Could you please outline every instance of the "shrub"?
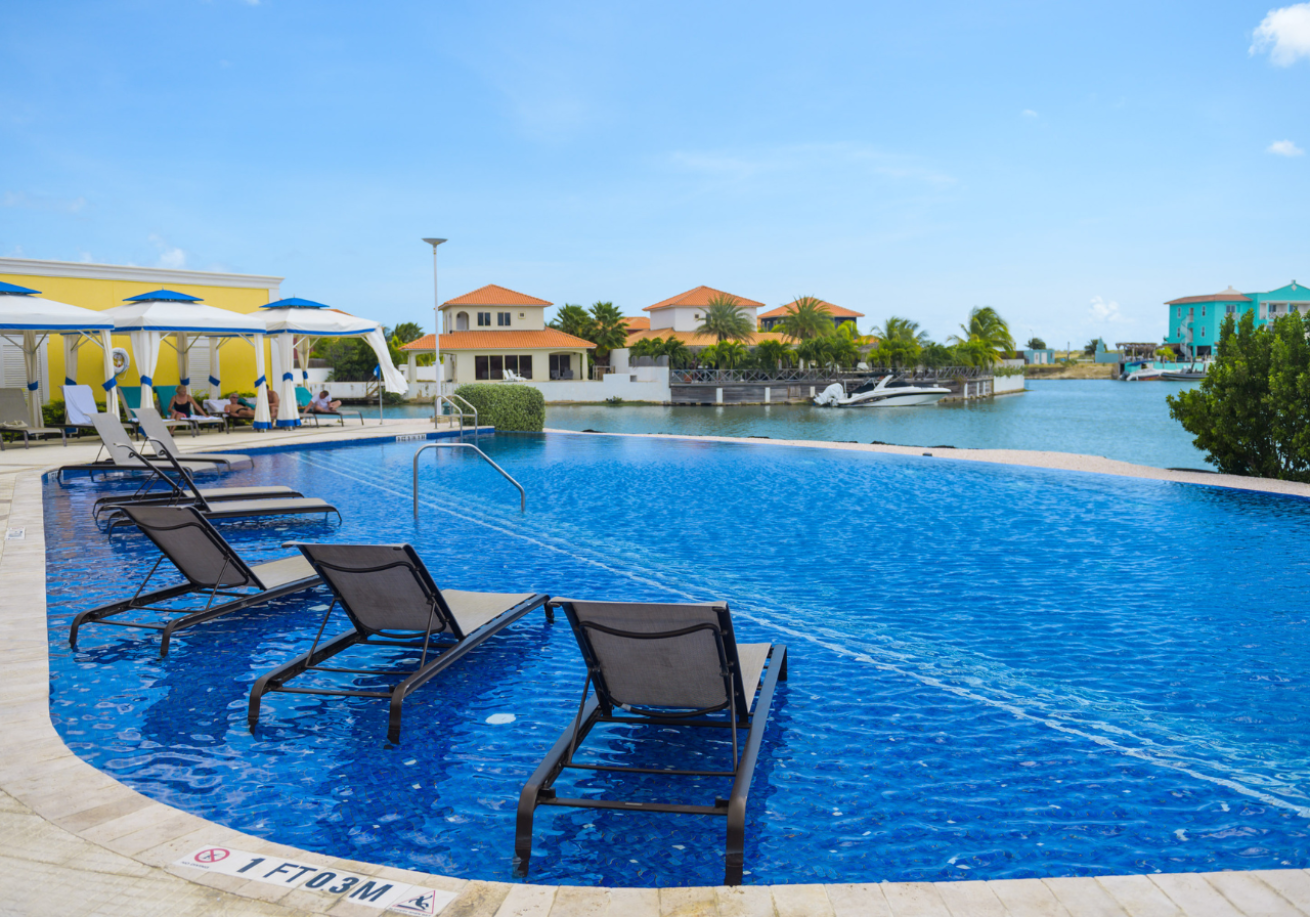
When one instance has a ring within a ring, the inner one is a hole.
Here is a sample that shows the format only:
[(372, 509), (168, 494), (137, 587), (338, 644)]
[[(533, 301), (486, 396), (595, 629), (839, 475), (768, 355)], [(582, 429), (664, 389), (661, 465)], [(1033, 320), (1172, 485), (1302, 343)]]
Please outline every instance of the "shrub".
[(540, 391), (530, 386), (509, 384), (476, 383), (460, 386), (456, 393), (477, 408), (479, 424), (494, 426), (497, 430), (512, 431), (539, 432), (544, 428), (545, 414), (544, 398)]

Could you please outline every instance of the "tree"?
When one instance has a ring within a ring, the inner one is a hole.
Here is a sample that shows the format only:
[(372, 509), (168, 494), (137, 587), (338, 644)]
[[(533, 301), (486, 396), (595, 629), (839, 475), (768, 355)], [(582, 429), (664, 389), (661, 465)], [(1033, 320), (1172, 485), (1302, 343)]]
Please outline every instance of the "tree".
[(629, 347), (630, 358), (647, 357), (656, 357), (663, 354), (664, 340), (658, 336), (653, 338), (644, 338), (634, 342)]
[(1043, 350), (1047, 349), (1045, 341), (1038, 337), (1031, 337), (1026, 345), (1026, 349), (1037, 350)]
[(714, 346), (715, 354), (714, 362), (718, 368), (731, 369), (736, 368), (749, 360), (749, 350), (745, 345), (737, 341), (725, 340)]
[(595, 353), (598, 362), (607, 363), (611, 351), (625, 346), (628, 334), (626, 322), (620, 310), (610, 302), (597, 302), (592, 305), (589, 318), (591, 335), (587, 337), (595, 346)]
[[(336, 381), (372, 381), (374, 370), (378, 365), (378, 357), (369, 345), (360, 337), (345, 337), (341, 338), (319, 338), (311, 350), (311, 355), (326, 361), (331, 369), (331, 380)], [(388, 355), (394, 365), (403, 361), (397, 338), (393, 330), (384, 328), (383, 336), (388, 346)]]
[(1275, 321), (1272, 327), (1255, 329), (1253, 312), (1244, 312), (1238, 325), (1231, 314), (1223, 320), (1213, 362), (1197, 388), (1167, 397), (1171, 416), (1195, 437), (1193, 443), (1207, 453), (1207, 460), (1224, 473), (1310, 482), (1310, 347), (1306, 340), (1307, 326), (1296, 311)]
[(919, 324), (905, 318), (892, 316), (885, 321), (882, 327), (874, 329), (874, 336), (878, 338), (878, 345), (870, 352), (870, 357), (883, 365), (895, 370), (903, 366), (917, 366), (923, 348), (928, 342), (928, 334), (919, 329)]
[(1094, 357), (1098, 351), (1098, 346), (1101, 340), (1099, 339), (1093, 339), (1083, 346), (1083, 354), (1086, 356)]
[(584, 308), (579, 305), (571, 304), (561, 306), (554, 319), (549, 323), (550, 327), (591, 342), (595, 330), (592, 318)]
[(421, 326), (413, 322), (404, 322), (396, 324), (391, 334), (400, 341), (401, 345), (410, 343), (422, 337), (424, 332)]
[(720, 342), (727, 340), (740, 341), (751, 339), (755, 330), (754, 324), (746, 313), (740, 306), (738, 298), (724, 294), (717, 294), (708, 301), (700, 326), (696, 329), (698, 334), (714, 336)]
[(812, 296), (800, 296), (794, 302), (794, 308), (790, 311), (777, 323), (776, 327), (784, 336), (793, 341), (802, 341), (832, 334), (835, 330), (831, 313), (826, 304)]
[(1003, 355), (1015, 350), (1015, 344), (1008, 325), (992, 307), (975, 307), (970, 312), (967, 324), (960, 326), (965, 336), (953, 335), (949, 341), (958, 345), (970, 345), (964, 352), (977, 362), (970, 365), (987, 365), (996, 363), (1003, 359)]
[(692, 353), (685, 343), (675, 337), (671, 337), (663, 343), (660, 355), (668, 357), (670, 368), (683, 368), (692, 364), (694, 358)]
[(796, 359), (795, 350), (785, 342), (769, 339), (760, 342), (755, 349), (756, 360), (762, 369), (773, 370), (793, 365)]
[(1171, 363), (1176, 361), (1176, 355), (1173, 349), (1167, 346), (1162, 346), (1156, 350), (1155, 355), (1157, 360)]
[(919, 364), (930, 369), (940, 369), (951, 365), (955, 358), (952, 349), (941, 343), (930, 342), (923, 347), (919, 357)]

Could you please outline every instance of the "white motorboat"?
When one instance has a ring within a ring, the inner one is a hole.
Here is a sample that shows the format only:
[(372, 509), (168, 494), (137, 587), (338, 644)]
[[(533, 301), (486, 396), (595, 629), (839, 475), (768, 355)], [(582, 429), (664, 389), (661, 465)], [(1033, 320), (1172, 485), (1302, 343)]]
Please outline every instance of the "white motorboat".
[(847, 394), (842, 383), (833, 383), (814, 399), (814, 403), (819, 406), (846, 407), (872, 407), (911, 406), (933, 404), (950, 393), (948, 388), (931, 385), (923, 385), (889, 375), (876, 382), (869, 380)]
[(1124, 381), (1159, 381), (1163, 379), (1165, 374), (1165, 370), (1148, 366), (1143, 366), (1134, 371), (1125, 373), (1120, 377)]

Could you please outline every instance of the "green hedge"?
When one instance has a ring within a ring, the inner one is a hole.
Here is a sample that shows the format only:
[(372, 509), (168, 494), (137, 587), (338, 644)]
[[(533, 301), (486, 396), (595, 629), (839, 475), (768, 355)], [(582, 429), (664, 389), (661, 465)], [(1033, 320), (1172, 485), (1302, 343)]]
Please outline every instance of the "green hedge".
[(545, 414), (544, 398), (540, 391), (530, 386), (511, 384), (476, 383), (463, 385), (455, 392), (477, 408), (479, 425), (493, 425), (497, 430), (510, 431), (539, 432), (544, 428)]

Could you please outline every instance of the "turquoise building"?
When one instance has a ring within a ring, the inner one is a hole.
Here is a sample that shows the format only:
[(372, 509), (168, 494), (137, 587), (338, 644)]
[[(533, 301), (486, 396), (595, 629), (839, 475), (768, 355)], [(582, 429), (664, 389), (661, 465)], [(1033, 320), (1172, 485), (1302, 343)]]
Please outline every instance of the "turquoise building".
[(1293, 281), (1284, 287), (1262, 293), (1242, 293), (1231, 287), (1219, 293), (1185, 297), (1168, 302), (1168, 332), (1163, 343), (1175, 348), (1181, 360), (1206, 359), (1212, 356), (1222, 322), (1230, 313), (1238, 322), (1246, 311), (1254, 313), (1254, 321), (1257, 328), (1294, 310), (1304, 314), (1310, 313), (1310, 288)]

